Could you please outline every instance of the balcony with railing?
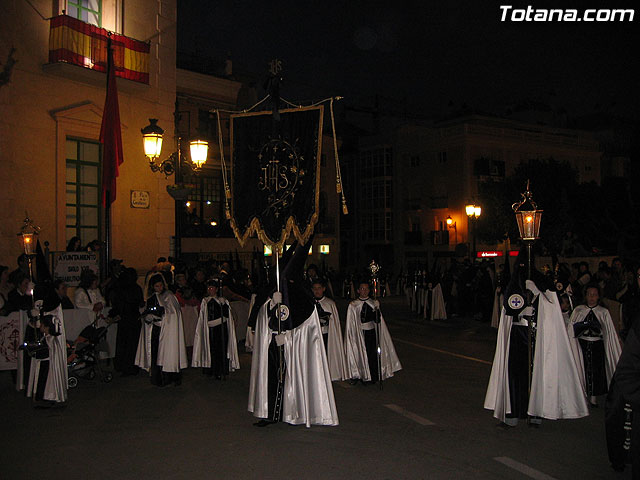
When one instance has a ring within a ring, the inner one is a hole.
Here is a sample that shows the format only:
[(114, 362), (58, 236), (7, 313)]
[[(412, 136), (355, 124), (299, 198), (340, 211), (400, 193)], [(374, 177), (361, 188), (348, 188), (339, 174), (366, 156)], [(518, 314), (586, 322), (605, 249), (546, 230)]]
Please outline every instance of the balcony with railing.
[[(149, 60), (150, 44), (122, 35), (117, 34), (66, 15), (60, 15), (50, 19), (49, 50), (49, 63), (45, 66), (45, 70), (65, 76), (70, 76), (63, 66), (72, 65), (82, 67), (88, 71), (101, 72), (106, 72), (107, 66), (107, 44), (110, 36), (112, 43), (116, 77), (147, 85), (149, 84)], [(78, 70), (74, 68), (72, 74), (77, 74)]]

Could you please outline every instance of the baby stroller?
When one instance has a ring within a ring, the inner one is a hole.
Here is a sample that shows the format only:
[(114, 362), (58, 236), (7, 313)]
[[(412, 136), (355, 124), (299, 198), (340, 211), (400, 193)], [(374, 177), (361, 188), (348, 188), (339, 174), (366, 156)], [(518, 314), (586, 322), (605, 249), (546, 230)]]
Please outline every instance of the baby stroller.
[(101, 381), (108, 383), (112, 381), (113, 377), (113, 373), (109, 371), (105, 371), (100, 364), (100, 358), (98, 346), (106, 337), (108, 330), (112, 323), (110, 323), (105, 327), (96, 327), (94, 323), (84, 328), (74, 343), (68, 350), (67, 366), (68, 370), (68, 388), (74, 388), (77, 386), (79, 379), (94, 380), (97, 374)]

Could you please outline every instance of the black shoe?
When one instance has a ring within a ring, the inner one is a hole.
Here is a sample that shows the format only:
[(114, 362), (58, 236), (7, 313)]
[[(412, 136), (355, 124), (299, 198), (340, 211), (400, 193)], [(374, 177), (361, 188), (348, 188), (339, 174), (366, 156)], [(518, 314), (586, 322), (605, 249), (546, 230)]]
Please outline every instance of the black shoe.
[(352, 379), (348, 381), (350, 385), (355, 385), (357, 384), (359, 380), (357, 379)]
[(265, 419), (261, 419), (260, 421), (253, 423), (254, 426), (261, 427), (265, 427), (271, 424), (275, 423), (277, 423), (270, 420)]

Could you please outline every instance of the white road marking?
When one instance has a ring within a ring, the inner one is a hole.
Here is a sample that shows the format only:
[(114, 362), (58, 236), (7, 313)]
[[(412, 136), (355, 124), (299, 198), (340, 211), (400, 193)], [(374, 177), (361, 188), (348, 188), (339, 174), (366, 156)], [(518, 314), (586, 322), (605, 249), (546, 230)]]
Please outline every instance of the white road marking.
[(408, 411), (402, 407), (394, 404), (385, 404), (384, 406), (389, 409), (414, 421), (422, 425), (428, 426), (435, 425), (435, 423), (429, 420), (414, 413)]
[(411, 342), (396, 338), (394, 338), (393, 341), (410, 345), (419, 348), (436, 352), (441, 353), (452, 356), (465, 359), (484, 364), (492, 365), (492, 362), (484, 360), (455, 353), (435, 348), (426, 346)]
[(516, 461), (508, 457), (495, 457), (494, 460), (507, 466), (531, 478), (538, 480), (555, 480), (555, 478), (548, 475), (544, 473), (534, 469), (526, 465)]

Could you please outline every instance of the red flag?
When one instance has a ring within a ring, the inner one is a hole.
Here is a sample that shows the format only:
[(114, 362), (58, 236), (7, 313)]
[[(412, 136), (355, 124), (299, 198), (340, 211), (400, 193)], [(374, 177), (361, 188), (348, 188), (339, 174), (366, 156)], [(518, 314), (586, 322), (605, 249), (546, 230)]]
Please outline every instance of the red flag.
[(107, 86), (105, 103), (100, 134), (100, 141), (103, 145), (102, 180), (102, 186), (103, 206), (106, 206), (107, 196), (110, 204), (115, 200), (116, 192), (116, 179), (119, 165), (123, 163), (123, 152), (121, 134), (118, 99), (113, 54), (111, 47), (111, 38), (109, 38), (107, 45), (107, 56), (108, 60), (107, 77)]

